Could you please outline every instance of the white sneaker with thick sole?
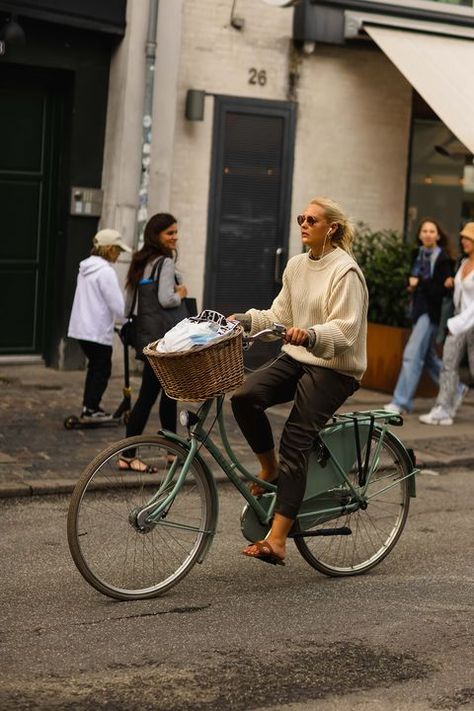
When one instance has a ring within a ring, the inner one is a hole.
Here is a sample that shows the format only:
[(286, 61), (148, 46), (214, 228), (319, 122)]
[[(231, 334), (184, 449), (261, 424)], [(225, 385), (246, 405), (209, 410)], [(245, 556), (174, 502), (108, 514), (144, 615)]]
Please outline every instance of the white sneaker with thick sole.
[(453, 419), (450, 415), (445, 409), (438, 405), (432, 408), (430, 412), (424, 415), (419, 416), (419, 421), (425, 424), (438, 425), (442, 425), (446, 426), (453, 425)]
[(391, 402), (388, 404), (383, 406), (383, 409), (401, 415), (406, 414), (406, 410), (403, 409), (393, 402)]

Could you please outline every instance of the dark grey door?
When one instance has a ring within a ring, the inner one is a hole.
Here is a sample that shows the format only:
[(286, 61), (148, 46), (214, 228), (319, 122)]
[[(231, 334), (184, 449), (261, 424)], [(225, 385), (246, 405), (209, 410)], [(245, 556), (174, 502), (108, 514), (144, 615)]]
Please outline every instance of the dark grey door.
[(294, 135), (294, 105), (290, 103), (215, 97), (214, 135), (210, 199), (206, 284), (204, 304), (226, 315), (253, 307), (264, 308), (269, 306), (280, 287), (282, 273), (287, 257), (288, 225), (290, 209)]
[(43, 352), (52, 316), (48, 311), (48, 297), (51, 293), (51, 266), (54, 255), (58, 206), (57, 178), (60, 149), (60, 130), (63, 96), (50, 75), (28, 69), (2, 67), (0, 78), (0, 213), (2, 217), (0, 244), (0, 302), (2, 306), (2, 327), (0, 331), (0, 354), (38, 354)]

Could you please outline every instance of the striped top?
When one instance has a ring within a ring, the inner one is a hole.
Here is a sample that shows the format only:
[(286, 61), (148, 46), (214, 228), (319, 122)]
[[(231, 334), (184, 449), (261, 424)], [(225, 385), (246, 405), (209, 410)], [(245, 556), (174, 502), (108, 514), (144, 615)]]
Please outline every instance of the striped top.
[(312, 328), (317, 336), (312, 349), (286, 344), (281, 349), (298, 362), (329, 368), (360, 380), (365, 371), (367, 363), (366, 349), (368, 294), (364, 277), (356, 261), (342, 249), (338, 247), (319, 260), (311, 260), (308, 253), (298, 255), (290, 259), (284, 272), (282, 289), (271, 305), (270, 309), (264, 310), (251, 309), (247, 312), (252, 318), (251, 334), (270, 326), (274, 322), (281, 323), (287, 327)]

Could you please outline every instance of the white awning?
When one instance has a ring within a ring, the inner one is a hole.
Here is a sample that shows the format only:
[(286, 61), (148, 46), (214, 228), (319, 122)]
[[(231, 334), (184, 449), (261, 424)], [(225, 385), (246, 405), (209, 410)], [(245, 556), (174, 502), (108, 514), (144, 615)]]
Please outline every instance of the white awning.
[(474, 39), (463, 38), (424, 33), (391, 27), (383, 27), (364, 22), (364, 29), (445, 124), (470, 151), (474, 154)]
[[(346, 39), (362, 38), (367, 30), (367, 26), (383, 27), (432, 34), (466, 38), (474, 40), (474, 27), (465, 25), (428, 20), (416, 19), (388, 14), (378, 14), (355, 10), (344, 10), (344, 34)], [(474, 20), (474, 9), (463, 7), (464, 13), (470, 19)], [(452, 14), (456, 6), (451, 5), (449, 9)]]

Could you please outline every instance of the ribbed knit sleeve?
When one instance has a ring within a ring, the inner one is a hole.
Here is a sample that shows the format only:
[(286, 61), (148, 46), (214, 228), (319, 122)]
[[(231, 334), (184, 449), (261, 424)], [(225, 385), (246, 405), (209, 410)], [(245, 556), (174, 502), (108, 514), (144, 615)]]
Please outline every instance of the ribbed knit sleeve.
[(316, 342), (312, 352), (317, 356), (326, 359), (331, 359), (342, 354), (358, 341), (362, 322), (364, 317), (364, 286), (356, 271), (349, 270), (340, 278), (336, 282), (327, 300), (327, 322), (320, 324), (313, 324), (313, 328), (316, 334)]

